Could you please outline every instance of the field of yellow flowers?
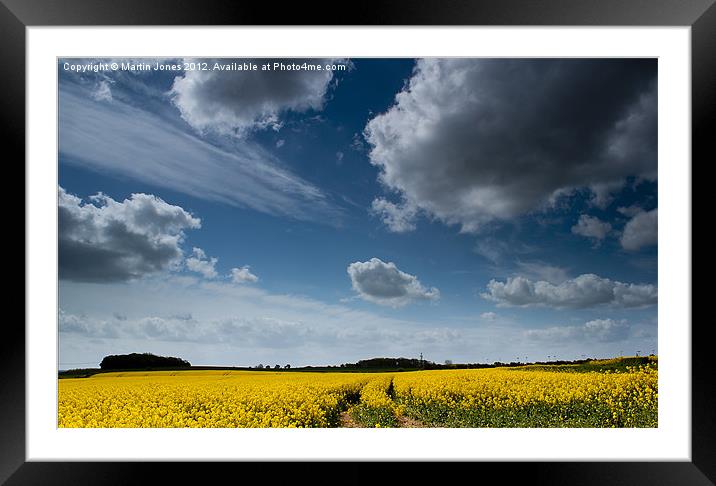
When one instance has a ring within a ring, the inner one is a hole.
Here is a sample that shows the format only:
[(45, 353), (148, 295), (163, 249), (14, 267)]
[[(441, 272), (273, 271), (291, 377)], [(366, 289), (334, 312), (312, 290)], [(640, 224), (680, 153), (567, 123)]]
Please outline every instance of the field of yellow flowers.
[(338, 425), (338, 413), (356, 401), (369, 376), (362, 374), (299, 373), (224, 371), (156, 371), (148, 372), (104, 373), (85, 378), (59, 380), (58, 427), (204, 427), (227, 428), (238, 427), (330, 427)]
[(242, 371), (194, 371), (101, 373), (85, 378), (59, 380), (58, 427), (341, 427), (341, 416), (348, 413), (362, 426), (396, 427), (403, 417), (428, 427), (657, 427), (658, 376), (656, 362), (615, 370), (572, 370), (567, 367), (533, 367), (422, 371), (391, 373), (337, 373)]
[(395, 401), (401, 404), (403, 414), (422, 421), (429, 425), (455, 427), (657, 427), (658, 372), (655, 365), (629, 367), (623, 372), (580, 372), (533, 370), (529, 368), (501, 368), (477, 370), (429, 371), (418, 374), (397, 374), (392, 382)]

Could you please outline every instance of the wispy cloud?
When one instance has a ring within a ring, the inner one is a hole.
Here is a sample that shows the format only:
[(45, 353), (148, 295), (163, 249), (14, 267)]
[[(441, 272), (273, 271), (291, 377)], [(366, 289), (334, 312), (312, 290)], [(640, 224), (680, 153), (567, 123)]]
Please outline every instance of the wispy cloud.
[(255, 143), (246, 140), (230, 151), (213, 145), (158, 116), (115, 99), (112, 103), (97, 102), (78, 88), (65, 87), (60, 90), (60, 130), (59, 137), (60, 153), (64, 161), (85, 166), (97, 170), (123, 175), (148, 183), (182, 192), (198, 198), (250, 209), (277, 216), (285, 216), (304, 221), (326, 221), (336, 224), (342, 211), (319, 188), (283, 167), (277, 158)]
[(595, 319), (578, 326), (556, 326), (543, 329), (532, 329), (525, 331), (525, 337), (530, 340), (546, 342), (575, 341), (583, 342), (587, 341), (610, 342), (622, 341), (627, 338), (630, 332), (630, 326), (626, 320), (601, 319)]
[[(262, 361), (275, 350), (282, 356), (291, 356), (292, 363), (298, 360), (303, 348), (314, 355), (305, 358), (305, 363), (315, 363), (317, 359), (345, 360), (366, 358), (375, 354), (414, 356), (419, 350), (436, 352), (454, 348), (469, 331), (449, 328), (440, 323), (425, 323), (385, 316), (379, 313), (355, 309), (346, 305), (329, 303), (301, 296), (272, 293), (261, 288), (195, 277), (164, 276), (160, 278), (142, 280), (131, 286), (115, 284), (100, 286), (69, 282), (62, 288), (60, 320), (61, 341), (65, 346), (97, 338), (112, 341), (111, 350), (142, 343), (141, 349), (179, 349), (177, 343), (198, 344), (197, 349), (185, 354), (189, 358), (214, 345), (225, 346), (212, 359), (216, 363), (227, 359), (221, 354), (231, 350), (242, 359)], [(82, 353), (101, 353), (100, 348), (92, 348)], [(330, 351), (323, 359), (320, 353)], [(149, 293), (153, 299), (143, 299)], [(117, 309), (122, 309), (120, 319)]]

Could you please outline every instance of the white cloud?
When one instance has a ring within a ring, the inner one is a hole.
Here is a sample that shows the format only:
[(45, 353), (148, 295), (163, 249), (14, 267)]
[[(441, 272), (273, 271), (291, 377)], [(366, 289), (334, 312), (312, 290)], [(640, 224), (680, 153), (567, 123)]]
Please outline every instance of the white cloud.
[(279, 139), (278, 141), (277, 139), (276, 146), (277, 148), (281, 148), (285, 143), (285, 140), (283, 139)]
[(566, 269), (561, 267), (547, 264), (543, 262), (535, 261), (518, 261), (516, 264), (522, 275), (534, 279), (544, 280), (553, 284), (560, 284), (570, 278)]
[(497, 314), (493, 312), (485, 312), (481, 314), (480, 313), (480, 318), (486, 321), (493, 321), (497, 318)]
[(632, 206), (624, 207), (618, 207), (617, 210), (621, 214), (630, 218), (642, 212), (643, 210), (640, 206), (636, 205), (630, 205)]
[(289, 321), (270, 318), (227, 318), (205, 322), (200, 322), (196, 319), (186, 320), (158, 317), (154, 316), (140, 319), (135, 322), (135, 328), (129, 331), (136, 335), (166, 341), (176, 341), (206, 343), (226, 343), (233, 344), (240, 343), (245, 346), (268, 346), (276, 348), (281, 348), (295, 345), (296, 341), (304, 341), (313, 332), (312, 328), (301, 322)]
[(658, 208), (647, 212), (639, 212), (630, 219), (625, 226), (620, 240), (622, 247), (627, 250), (634, 251), (638, 250), (642, 247), (656, 245), (658, 241)]
[(494, 264), (501, 262), (510, 251), (510, 245), (504, 240), (491, 237), (484, 237), (476, 241), (473, 251)]
[(590, 216), (585, 214), (581, 214), (578, 221), (571, 229), (572, 233), (586, 237), (602, 240), (608, 235), (611, 230), (611, 225), (608, 223), (600, 220), (599, 218)]
[(408, 204), (404, 204), (399, 206), (383, 198), (377, 198), (372, 202), (371, 209), (371, 213), (380, 217), (382, 221), (388, 228), (391, 232), (400, 233), (408, 232), (414, 230), (416, 226), (414, 221), (417, 215), (417, 208)]
[(206, 278), (216, 278), (218, 274), (215, 268), (216, 263), (218, 262), (218, 258), (208, 258), (204, 251), (200, 248), (194, 247), (193, 249), (192, 256), (186, 259), (185, 263), (187, 268), (191, 271), (202, 274)]
[[(461, 335), (461, 330), (391, 318), (341, 305), (330, 304), (303, 297), (275, 294), (253, 287), (239, 286), (217, 280), (192, 279), (173, 276), (161, 279), (146, 279), (132, 286), (122, 285), (99, 286), (82, 283), (66, 283), (61, 294), (61, 346), (66, 347), (75, 339), (111, 338), (117, 342), (111, 346), (112, 352), (124, 345), (141, 344), (140, 349), (146, 349), (146, 343), (166, 342), (175, 343), (221, 344), (230, 347), (215, 350), (223, 357), (230, 348), (235, 354), (233, 360), (256, 355), (263, 362), (272, 349), (292, 348), (291, 362), (297, 359), (298, 350), (305, 349), (307, 354), (303, 361), (314, 364), (324, 350), (331, 350), (330, 360), (340, 362), (371, 357), (373, 353), (403, 355), (408, 351), (415, 353), (416, 345), (426, 350), (454, 344)], [(115, 309), (125, 309), (121, 319), (115, 317)], [(190, 358), (197, 350), (193, 350), (185, 356)], [(209, 356), (210, 360), (219, 360), (217, 356)], [(153, 299), (145, 299), (150, 293)]]
[(606, 238), (611, 231), (612, 227), (609, 223), (600, 220), (599, 218), (590, 216), (585, 214), (581, 214), (578, 221), (571, 229), (572, 233), (596, 240), (598, 242)]
[[(58, 319), (58, 329), (60, 333), (71, 333), (100, 338), (116, 338), (120, 336), (116, 327), (112, 322), (102, 319), (91, 319), (86, 316), (70, 314), (59, 308)], [(114, 316), (114, 321), (119, 322), (126, 320), (123, 316)]]
[[(486, 321), (480, 326), (449, 325), (450, 314), (436, 320), (432, 315), (413, 314), (412, 319), (389, 317), (379, 311), (360, 310), (347, 305), (326, 303), (302, 296), (274, 294), (254, 286), (238, 285), (220, 279), (210, 280), (181, 274), (169, 274), (139, 280), (130, 285), (122, 283), (94, 284), (62, 280), (59, 304), (63, 314), (59, 341), (60, 363), (99, 362), (107, 354), (146, 352), (182, 357), (194, 364), (219, 365), (253, 365), (266, 362), (297, 365), (335, 364), (380, 356), (418, 357), (421, 351), (427, 359), (439, 362), (449, 358), (459, 362), (476, 362), (509, 361), (515, 357), (536, 352), (524, 338), (524, 328), (507, 320), (498, 326)], [(578, 342), (560, 351), (577, 358), (581, 352), (601, 356), (614, 356), (621, 347), (600, 346), (596, 341), (583, 346)], [(635, 341), (628, 349), (652, 349), (650, 337), (647, 344)], [(466, 319), (465, 323), (474, 323), (475, 315)]]
[(359, 133), (354, 133), (351, 143), (350, 147), (354, 150), (358, 152), (365, 152), (367, 149), (366, 144), (364, 140), (363, 135)]
[(533, 281), (521, 276), (509, 278), (504, 282), (500, 282), (493, 279), (487, 284), (487, 292), (480, 294), (484, 298), (496, 302), (502, 306), (543, 306), (557, 308), (586, 308), (600, 306), (608, 306), (618, 308), (632, 308), (649, 306), (657, 303), (657, 286), (649, 284), (629, 284), (615, 281), (592, 274), (584, 274), (556, 285), (546, 281)]
[(416, 277), (401, 271), (391, 262), (386, 263), (377, 258), (364, 262), (354, 262), (348, 266), (347, 271), (351, 279), (353, 289), (365, 300), (378, 304), (395, 307), (400, 307), (417, 300), (427, 300), (431, 301), (438, 300), (440, 296), (439, 290), (435, 288), (425, 288)]
[(260, 66), (265, 63), (284, 62), (322, 64), (334, 61), (321, 59), (191, 59), (211, 64), (218, 63), (225, 64), (233, 62), (258, 65), (259, 70), (200, 70), (186, 71), (183, 76), (176, 77), (171, 90), (172, 99), (186, 121), (196, 129), (243, 135), (254, 129), (277, 128), (281, 126), (280, 116), (289, 111), (301, 113), (311, 110), (321, 110), (334, 73), (329, 70), (313, 71), (309, 70), (291, 71), (275, 70), (263, 71)]
[(407, 86), (396, 95), (394, 107), (370, 120), (365, 129), (371, 163), (380, 169), (379, 180), (389, 189), (400, 193), (407, 203), (448, 224), (458, 224), (463, 232), (475, 232), (486, 223), (495, 220), (505, 220), (550, 206), (559, 198), (581, 188), (592, 189), (596, 203), (605, 205), (611, 191), (620, 188), (628, 176), (656, 179), (656, 63), (648, 60), (508, 59), (455, 59), (420, 59)]
[(98, 84), (96, 88), (91, 94), (92, 98), (98, 101), (111, 101), (113, 100), (111, 88), (107, 80), (101, 80)]
[(610, 342), (623, 341), (629, 336), (630, 328), (626, 320), (600, 319), (596, 319), (587, 322), (580, 326), (558, 326), (542, 329), (533, 329), (525, 331), (525, 336), (530, 340), (553, 343), (555, 342), (576, 341), (583, 342), (587, 341)]
[(538, 248), (519, 240), (513, 236), (506, 238), (499, 238), (491, 236), (481, 235), (476, 241), (473, 251), (497, 266), (513, 260), (516, 255), (524, 255), (534, 253)]
[(323, 326), (312, 325), (302, 321), (262, 317), (227, 317), (204, 321), (193, 317), (171, 316), (146, 316), (122, 322), (110, 319), (96, 319), (70, 314), (60, 310), (60, 331), (66, 337), (73, 335), (88, 338), (131, 339), (171, 342), (181, 342), (201, 344), (220, 344), (245, 347), (279, 349), (326, 345), (362, 347), (384, 343), (399, 339), (411, 345), (439, 345), (454, 342), (462, 337), (460, 330), (443, 328), (413, 329), (409, 332), (386, 328)]
[(181, 244), (184, 238), (184, 230), (200, 228), (200, 220), (178, 206), (170, 205), (154, 195), (134, 194), (120, 203), (101, 193), (89, 198), (92, 203), (83, 203), (81, 199), (68, 193), (60, 186), (59, 191), (58, 220), (59, 238), (58, 260), (60, 279), (101, 282), (129, 280), (175, 268), (182, 260)]
[(191, 315), (149, 316), (120, 321), (115, 319), (91, 319), (86, 316), (78, 316), (60, 310), (60, 333), (81, 335), (87, 337), (148, 339), (175, 342), (208, 343), (228, 343), (258, 346), (285, 347), (294, 343), (298, 339), (305, 339), (313, 330), (303, 323), (270, 318), (225, 318), (201, 322)]
[(250, 272), (250, 267), (247, 265), (240, 268), (231, 268), (231, 277), (233, 282), (238, 284), (249, 283), (256, 283), (259, 279), (257, 276)]

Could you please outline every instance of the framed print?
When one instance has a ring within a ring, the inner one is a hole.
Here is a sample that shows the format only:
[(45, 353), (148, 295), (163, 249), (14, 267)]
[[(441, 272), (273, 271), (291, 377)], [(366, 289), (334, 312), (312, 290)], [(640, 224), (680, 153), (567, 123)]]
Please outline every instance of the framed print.
[(500, 471), (509, 460), (526, 479), (539, 475), (551, 483), (614, 483), (710, 484), (715, 479), (712, 392), (704, 325), (692, 322), (691, 251), (692, 160), (713, 156), (713, 141), (704, 127), (714, 118), (714, 1), (639, 3), (548, 2), (537, 7), (531, 2), (431, 4), (360, 3), (351, 21), (290, 9), (281, 11), (218, 2), (171, 10), (156, 3), (105, 5), (77, 2), (3, 2), (4, 124), (26, 168), (26, 320), (5, 343), (2, 478), (8, 484), (97, 482), (124, 483), (151, 467), (169, 476), (187, 473), (177, 462), (229, 462), (290, 461), (285, 472), (310, 471), (303, 462), (333, 462), (359, 476), (370, 461), (459, 462)]

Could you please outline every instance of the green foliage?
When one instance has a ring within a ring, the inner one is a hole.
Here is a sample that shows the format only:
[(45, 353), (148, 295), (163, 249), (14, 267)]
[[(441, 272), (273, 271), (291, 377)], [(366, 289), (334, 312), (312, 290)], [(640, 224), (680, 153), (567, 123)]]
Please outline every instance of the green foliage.
[(393, 411), (386, 407), (374, 408), (376, 407), (368, 407), (360, 403), (351, 409), (351, 415), (357, 422), (366, 427), (396, 427), (398, 423)]
[(582, 363), (574, 364), (561, 364), (557, 365), (549, 364), (539, 364), (516, 367), (515, 370), (534, 371), (571, 372), (574, 373), (605, 372), (627, 372), (627, 368), (641, 366), (648, 364), (658, 368), (658, 362), (655, 358), (645, 357), (622, 357), (609, 360), (588, 360)]
[(433, 404), (429, 406), (403, 402), (405, 415), (420, 421), (431, 427), (474, 428), (589, 428), (622, 427), (652, 428), (657, 427), (657, 409), (636, 409), (631, 411), (633, 423), (625, 424), (623, 416), (613, 417), (608, 406), (600, 403), (591, 403), (575, 402), (570, 404), (552, 405), (541, 404), (528, 407), (501, 409), (472, 409)]
[(159, 356), (149, 353), (131, 353), (124, 355), (112, 355), (104, 357), (100, 365), (101, 370), (147, 369), (160, 368), (188, 368), (191, 366), (189, 362), (180, 358)]

